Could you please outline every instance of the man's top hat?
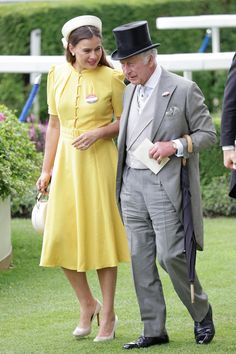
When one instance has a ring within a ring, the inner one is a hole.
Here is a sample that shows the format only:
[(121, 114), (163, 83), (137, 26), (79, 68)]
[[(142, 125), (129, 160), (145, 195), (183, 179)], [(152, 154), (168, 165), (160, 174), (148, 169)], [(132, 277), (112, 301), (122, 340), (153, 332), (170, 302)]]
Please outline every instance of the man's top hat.
[(115, 37), (117, 48), (111, 55), (112, 60), (120, 60), (139, 54), (148, 50), (156, 47), (160, 45), (159, 43), (153, 44), (152, 43), (150, 35), (147, 21), (138, 21), (122, 25), (113, 29), (113, 32)]

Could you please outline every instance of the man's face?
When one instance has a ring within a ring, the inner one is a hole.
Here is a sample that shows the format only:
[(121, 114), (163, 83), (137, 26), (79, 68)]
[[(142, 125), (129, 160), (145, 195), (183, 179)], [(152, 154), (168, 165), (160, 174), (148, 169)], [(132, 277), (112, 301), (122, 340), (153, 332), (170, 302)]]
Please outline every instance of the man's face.
[(150, 61), (152, 60), (151, 56), (149, 57), (145, 57), (142, 55), (137, 55), (124, 59), (120, 61), (121, 63), (122, 69), (126, 77), (132, 84), (137, 85), (139, 84), (144, 85), (147, 80), (148, 80), (152, 73), (152, 71)]

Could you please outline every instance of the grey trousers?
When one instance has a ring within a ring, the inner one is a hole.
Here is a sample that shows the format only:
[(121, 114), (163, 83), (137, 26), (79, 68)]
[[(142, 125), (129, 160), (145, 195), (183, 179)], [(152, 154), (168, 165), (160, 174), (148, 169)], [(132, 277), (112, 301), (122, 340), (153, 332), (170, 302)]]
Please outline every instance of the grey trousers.
[(122, 214), (127, 234), (131, 258), (133, 278), (141, 316), (144, 326), (144, 330), (143, 334), (146, 336), (158, 336), (166, 333), (166, 307), (161, 283), (156, 262), (156, 257), (162, 267), (169, 275), (175, 290), (181, 301), (185, 305), (194, 321), (201, 321), (205, 316), (209, 307), (207, 295), (203, 291), (197, 275), (195, 281), (195, 301), (193, 305), (191, 301), (190, 289), (187, 271), (186, 257), (183, 252), (184, 248), (184, 236), (183, 227), (178, 216), (179, 215), (170, 201), (157, 175), (153, 174), (150, 170), (143, 170), (133, 169), (126, 166), (124, 171), (122, 188), (121, 193), (121, 202)]

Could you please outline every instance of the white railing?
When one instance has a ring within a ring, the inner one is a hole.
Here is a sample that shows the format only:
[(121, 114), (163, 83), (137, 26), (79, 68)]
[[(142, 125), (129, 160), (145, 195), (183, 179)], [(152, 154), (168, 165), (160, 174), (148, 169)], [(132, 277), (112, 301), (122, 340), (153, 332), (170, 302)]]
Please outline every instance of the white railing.
[[(224, 52), (222, 53), (201, 53), (179, 54), (158, 54), (158, 63), (168, 70), (174, 72), (183, 72), (209, 70), (221, 70), (223, 69), (228, 70), (230, 66), (234, 53), (235, 52)], [(65, 56), (0, 56), (0, 73), (35, 73), (33, 72), (42, 73), (47, 73), (51, 65), (65, 62)], [(116, 68), (120, 68), (120, 64), (119, 61), (112, 61), (109, 56), (108, 58)]]
[(211, 32), (212, 38), (212, 52), (215, 53), (220, 52), (220, 33), (219, 29), (222, 28), (236, 27), (236, 14), (224, 14), (222, 15), (210, 15), (190, 16), (168, 17), (160, 17), (156, 19), (156, 27), (159, 29), (186, 29), (197, 28), (202, 29), (202, 28), (206, 29), (210, 28), (212, 33)]

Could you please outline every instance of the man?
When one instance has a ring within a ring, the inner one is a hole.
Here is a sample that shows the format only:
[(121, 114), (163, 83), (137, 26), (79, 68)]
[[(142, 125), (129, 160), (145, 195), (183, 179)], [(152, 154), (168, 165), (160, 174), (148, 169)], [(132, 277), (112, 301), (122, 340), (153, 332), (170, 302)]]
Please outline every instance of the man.
[(224, 159), (224, 164), (226, 168), (232, 169), (236, 169), (236, 153), (235, 149), (236, 127), (236, 55), (235, 53), (229, 72), (224, 94), (222, 115), (221, 128), (221, 143), (223, 151)]
[[(134, 282), (145, 333), (135, 341), (125, 344), (124, 349), (142, 348), (170, 342), (165, 326), (166, 320), (166, 307), (156, 263), (156, 256), (161, 265), (169, 275), (176, 292), (194, 320), (194, 328), (196, 343), (207, 344), (213, 339), (215, 333), (211, 307), (197, 277), (195, 279), (195, 303), (191, 304), (186, 258), (184, 251), (184, 234), (182, 222), (181, 194), (180, 185), (181, 156), (189, 157), (188, 164), (192, 202), (194, 229), (198, 249), (203, 249), (202, 213), (201, 209), (198, 152), (214, 143), (216, 139), (216, 133), (202, 94), (196, 84), (181, 77), (166, 71), (157, 64), (156, 48), (160, 44), (152, 44), (149, 32), (147, 21), (140, 21), (119, 26), (113, 30), (118, 48), (111, 54), (112, 60), (120, 60), (124, 74), (129, 82), (124, 95), (124, 105), (120, 125), (120, 131), (118, 140), (119, 156), (117, 176), (117, 194), (118, 202), (127, 233), (130, 250)], [(147, 137), (154, 145), (149, 151), (150, 158), (157, 160), (155, 166), (161, 163), (163, 158), (170, 157), (166, 165), (156, 174), (137, 158), (134, 152)], [(187, 141), (183, 136), (187, 134), (191, 136), (194, 151), (189, 154)]]

